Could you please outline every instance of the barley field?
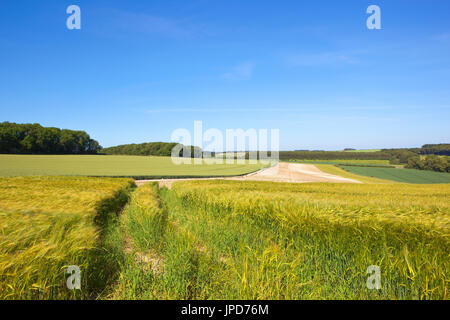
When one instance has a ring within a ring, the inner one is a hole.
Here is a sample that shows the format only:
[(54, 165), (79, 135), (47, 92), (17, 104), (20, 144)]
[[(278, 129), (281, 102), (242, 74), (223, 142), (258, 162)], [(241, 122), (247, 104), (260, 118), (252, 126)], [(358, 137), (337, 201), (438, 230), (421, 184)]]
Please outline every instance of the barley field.
[[(171, 189), (160, 188), (156, 182), (136, 188), (132, 179), (56, 177), (0, 178), (0, 299), (443, 299), (447, 301), (450, 277), (450, 185), (416, 185), (395, 183), (359, 184), (307, 183), (299, 184), (246, 181), (212, 180), (174, 182)], [(68, 290), (65, 271), (69, 265), (78, 265), (82, 271), (82, 290)], [(379, 290), (367, 288), (369, 266), (379, 266), (381, 285)]]
[[(107, 282), (115, 262), (110, 264), (103, 252), (102, 237), (107, 220), (112, 216), (127, 202), (128, 194), (134, 185), (132, 179), (110, 179), (55, 177), (0, 178), (0, 299), (49, 299), (92, 298), (95, 291), (100, 290)], [(82, 289), (74, 291), (67, 290), (65, 271), (69, 265), (78, 265), (82, 273)]]
[(170, 157), (148, 156), (129, 156), (121, 155), (117, 156), (101, 155), (20, 155), (0, 154), (0, 177), (27, 176), (81, 176), (104, 177), (130, 177), (138, 179), (189, 177), (228, 176), (241, 175), (256, 171), (265, 166), (261, 163), (257, 164), (249, 164), (248, 162), (243, 164), (185, 164), (175, 165)]
[[(127, 262), (122, 265), (120, 280), (109, 298), (146, 299), (448, 299), (450, 275), (450, 241), (449, 237), (450, 185), (426, 186), (399, 184), (346, 185), (326, 184), (301, 184), (224, 181), (192, 181), (175, 183), (170, 191), (152, 184), (139, 188), (121, 218), (121, 233), (127, 244)], [(368, 266), (379, 266), (381, 273), (381, 290), (367, 289)]]

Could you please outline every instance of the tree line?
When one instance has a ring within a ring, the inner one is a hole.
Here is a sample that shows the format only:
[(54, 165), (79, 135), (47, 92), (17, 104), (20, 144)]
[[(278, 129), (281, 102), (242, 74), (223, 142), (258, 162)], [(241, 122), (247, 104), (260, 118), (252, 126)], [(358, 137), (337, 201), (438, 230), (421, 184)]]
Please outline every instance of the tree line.
[(102, 153), (109, 155), (126, 155), (157, 156), (170, 156), (172, 148), (178, 144), (175, 143), (153, 142), (152, 143), (132, 144), (128, 144), (111, 147), (102, 149)]
[[(409, 159), (425, 153), (433, 151), (440, 152), (446, 152), (440, 144), (439, 150), (432, 145), (425, 145), (427, 149), (418, 148), (388, 149), (384, 149), (380, 151), (372, 152), (326, 151), (319, 150), (315, 151), (302, 150), (292, 151), (280, 151), (279, 156), (280, 160), (370, 160), (389, 160), (391, 164), (407, 164)], [(150, 143), (132, 144), (121, 145), (103, 149), (102, 153), (110, 155), (131, 155), (154, 156), (171, 156), (172, 148), (176, 146), (176, 143), (155, 142)], [(191, 150), (191, 157), (194, 157), (195, 151), (202, 152), (200, 148), (190, 146)], [(245, 159), (249, 159), (249, 151), (243, 153)], [(450, 145), (446, 145), (449, 146), (448, 151), (450, 151)], [(268, 152), (269, 157), (272, 153)]]
[[(392, 157), (391, 156), (390, 163), (393, 164), (409, 164), (410, 160), (414, 163), (419, 163), (423, 160), (420, 156), (428, 155), (445, 156), (450, 156), (450, 144), (426, 144), (419, 148), (390, 149), (384, 149), (380, 151), (383, 152), (390, 153)], [(435, 162), (442, 158), (436, 157), (438, 158), (432, 157), (430, 161)], [(429, 168), (434, 167), (431, 165), (426, 165), (422, 168)], [(423, 169), (426, 170), (434, 170), (432, 169)], [(438, 169), (433, 171), (439, 171)]]
[(420, 150), (420, 154), (426, 155), (430, 154), (439, 155), (443, 155), (450, 156), (450, 144), (426, 144), (425, 146), (424, 144)]
[(305, 160), (390, 160), (392, 156), (390, 153), (378, 151), (376, 152), (365, 152), (331, 151), (308, 151), (280, 151), (279, 156), (281, 160), (288, 160), (292, 159)]
[(21, 124), (6, 122), (0, 123), (0, 153), (7, 154), (97, 154), (102, 148), (96, 140), (91, 139), (89, 135), (84, 131), (77, 131), (52, 127), (44, 127), (39, 124)]
[[(151, 156), (171, 156), (172, 150), (178, 143), (153, 142), (148, 143), (134, 144), (129, 144), (121, 145), (113, 147), (105, 148), (102, 151), (103, 154), (112, 155), (128, 155)], [(190, 149), (190, 157), (194, 157), (195, 153), (199, 154), (202, 150), (197, 147), (189, 146), (186, 148)], [(178, 156), (183, 157), (182, 150)]]
[(428, 156), (422, 157), (418, 156), (410, 158), (407, 165), (405, 167), (407, 168), (423, 170), (430, 170), (440, 172), (450, 172), (450, 162), (448, 157), (444, 156), (430, 155), (426, 155)]
[(450, 155), (450, 144), (427, 144), (419, 148), (409, 148), (387, 149), (383, 149), (379, 151), (371, 152), (351, 152), (350, 148), (347, 148), (347, 151), (310, 151), (306, 150), (290, 151), (280, 151), (279, 155), (281, 160), (297, 159), (298, 160), (389, 160), (391, 164), (408, 164), (409, 159), (417, 157), (421, 155)]
[[(77, 131), (52, 127), (44, 127), (39, 124), (22, 124), (3, 122), (0, 126), (0, 153), (13, 154), (94, 154), (121, 155), (162, 156), (171, 156), (172, 150), (177, 144), (173, 143), (157, 142), (121, 145), (103, 149), (97, 141), (92, 139), (85, 131)], [(280, 160), (385, 160), (389, 160), (391, 164), (408, 164), (409, 168), (447, 172), (448, 160), (444, 157), (423, 157), (423, 155), (429, 155), (450, 156), (450, 144), (427, 144), (419, 148), (385, 149), (374, 152), (328, 151), (310, 151), (306, 150), (290, 151), (279, 151)], [(193, 157), (200, 154), (202, 150), (198, 147), (186, 146), (191, 151), (189, 156)], [(248, 159), (248, 151), (244, 157)], [(183, 156), (182, 151), (179, 156)]]

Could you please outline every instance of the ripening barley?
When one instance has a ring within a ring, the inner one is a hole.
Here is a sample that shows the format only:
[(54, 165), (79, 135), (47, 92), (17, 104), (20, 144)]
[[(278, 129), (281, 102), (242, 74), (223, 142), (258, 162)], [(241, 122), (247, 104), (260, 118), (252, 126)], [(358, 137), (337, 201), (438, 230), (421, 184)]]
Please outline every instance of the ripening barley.
[[(99, 256), (101, 224), (105, 216), (113, 212), (126, 200), (125, 194), (135, 183), (129, 179), (110, 179), (55, 177), (29, 177), (25, 178), (0, 178), (0, 299), (42, 299), (85, 298), (90, 296), (92, 284), (97, 276), (92, 270), (93, 263)], [(82, 289), (79, 293), (68, 290), (64, 273), (68, 265), (78, 265), (82, 272)]]
[[(171, 191), (181, 202), (185, 212), (171, 217), (207, 244), (209, 250), (219, 256), (227, 256), (227, 267), (234, 276), (226, 281), (233, 298), (256, 299), (300, 299), (319, 298), (342, 299), (446, 299), (450, 278), (450, 185), (368, 184), (364, 185), (342, 184), (302, 184), (224, 181), (191, 181), (174, 183)], [(369, 265), (378, 265), (382, 272), (382, 290), (368, 290), (366, 286), (367, 275), (366, 271)], [(267, 252), (273, 252), (273, 256), (267, 260)], [(225, 293), (220, 293), (214, 298), (223, 298)]]

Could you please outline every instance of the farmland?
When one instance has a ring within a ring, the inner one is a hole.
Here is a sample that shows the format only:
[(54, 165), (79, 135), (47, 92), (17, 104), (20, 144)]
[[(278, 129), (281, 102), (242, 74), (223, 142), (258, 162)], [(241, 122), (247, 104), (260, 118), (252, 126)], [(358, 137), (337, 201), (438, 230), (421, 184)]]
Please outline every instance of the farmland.
[(313, 164), (322, 171), (331, 174), (341, 176), (345, 178), (354, 179), (364, 183), (393, 183), (398, 182), (402, 183), (423, 184), (431, 184), (450, 183), (450, 173), (429, 171), (430, 170), (405, 169), (401, 166), (394, 167), (381, 160), (336, 160), (322, 161), (297, 160), (291, 162), (308, 163)]
[[(69, 175), (137, 176), (232, 175), (259, 169), (262, 165), (176, 166), (166, 157), (80, 155), (72, 156), (33, 156), (1, 155), (1, 175), (23, 175), (23, 177), (0, 177), (0, 298), (5, 299), (448, 299), (450, 241), (450, 184), (409, 184), (437, 172), (403, 169), (383, 168), (384, 160), (362, 160), (352, 166), (318, 161), (316, 165), (322, 172), (360, 181), (364, 184), (310, 183), (293, 183), (241, 180), (205, 180), (172, 182), (169, 189), (150, 182), (137, 189), (132, 179), (105, 177), (75, 177)], [(81, 290), (69, 290), (66, 286), (66, 268), (71, 265), (79, 266), (82, 274)], [(366, 285), (368, 266), (378, 266), (381, 271), (381, 290), (369, 290)], [(415, 173), (398, 181), (390, 175), (373, 175), (353, 170), (392, 170), (401, 173)], [(446, 182), (427, 178), (426, 183)], [(302, 165), (284, 163), (286, 168)], [(262, 172), (266, 177), (275, 167)], [(27, 176), (53, 174), (65, 176)], [(371, 161), (378, 167), (366, 167)]]
[[(364, 185), (304, 184), (295, 185), (284, 183), (220, 181), (192, 181), (175, 183), (170, 190), (158, 190), (156, 185), (149, 184), (140, 188), (124, 212), (121, 222), (121, 233), (127, 244), (127, 259), (115, 288), (109, 297), (135, 299), (388, 299), (448, 299), (450, 245), (449, 240), (450, 185), (424, 186), (397, 184)], [(381, 268), (381, 290), (366, 289), (367, 269), (371, 264)]]
[(184, 177), (221, 176), (242, 175), (260, 169), (263, 165), (237, 164), (193, 165), (182, 164), (178, 165), (173, 164), (170, 157), (132, 156), (76, 155), (0, 155), (0, 176), (6, 177), (15, 176), (31, 176), (35, 175), (46, 176), (66, 175), (81, 176), (107, 176), (124, 177), (147, 178), (170, 177)]
[[(105, 249), (101, 241), (105, 233), (107, 221), (127, 202), (128, 194), (135, 183), (130, 179), (110, 179), (55, 177), (28, 177), (24, 178), (0, 178), (0, 299), (50, 299), (89, 298), (108, 283), (114, 265), (103, 253)], [(64, 273), (68, 265), (78, 265), (85, 276), (81, 284), (83, 290), (73, 293), (67, 290)]]
[(315, 166), (322, 171), (326, 173), (335, 175), (350, 179), (353, 179), (359, 181), (363, 183), (376, 184), (390, 184), (395, 183), (397, 182), (391, 180), (387, 180), (371, 177), (360, 175), (355, 174), (345, 170), (338, 166), (329, 164), (316, 164)]
[[(0, 290), (3, 299), (89, 299), (93, 298), (108, 299), (448, 299), (449, 261), (450, 184), (432, 185), (390, 184), (371, 178), (363, 184), (306, 183), (299, 184), (252, 181), (208, 180), (174, 182), (171, 189), (159, 188), (155, 182), (135, 189), (132, 179), (69, 177), (16, 177), (0, 179)], [(66, 288), (64, 272), (68, 265), (78, 265), (82, 271), (82, 290), (71, 291)], [(379, 266), (381, 271), (381, 290), (366, 289), (367, 268), (372, 265)], [(332, 165), (320, 165), (342, 170)]]
[(253, 320), (279, 319), (302, 318), (309, 305), (315, 315), (341, 307), (353, 316), (352, 301), (365, 304), (367, 313), (380, 314), (381, 301), (399, 305), (403, 314), (416, 311), (403, 301), (430, 301), (419, 306), (450, 300), (450, 0), (384, 1), (208, 1), (204, 0), (162, 1), (123, 0), (27, 1), (4, 0), (1, 12), (0, 78), (0, 301), (14, 310), (1, 312), (5, 316), (25, 310), (48, 317), (52, 310), (39, 311), (39, 306), (54, 301), (80, 315), (84, 306), (99, 304), (110, 310), (131, 300), (132, 307), (118, 307), (135, 315), (139, 308), (152, 318), (184, 320), (201, 319)]
[(403, 183), (429, 184), (444, 183), (450, 183), (450, 173), (437, 172), (431, 171), (411, 169), (384, 168), (378, 167), (368, 167), (348, 166), (344, 165), (340, 167), (349, 172), (353, 174), (380, 179), (390, 180)]

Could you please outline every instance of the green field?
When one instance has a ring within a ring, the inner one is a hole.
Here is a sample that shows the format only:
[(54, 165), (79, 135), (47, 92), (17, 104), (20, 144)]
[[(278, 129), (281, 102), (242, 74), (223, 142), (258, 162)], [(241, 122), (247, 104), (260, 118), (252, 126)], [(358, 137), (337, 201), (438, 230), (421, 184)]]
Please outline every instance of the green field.
[(359, 181), (363, 183), (374, 184), (387, 184), (398, 183), (396, 182), (391, 180), (387, 180), (371, 177), (364, 176), (351, 173), (350, 172), (345, 170), (338, 166), (329, 164), (316, 164), (315, 166), (320, 170), (323, 172), (355, 180)]
[(403, 183), (427, 184), (444, 183), (450, 183), (450, 173), (444, 173), (431, 171), (410, 169), (385, 168), (375, 167), (342, 166), (338, 166), (351, 173), (368, 177), (372, 177), (380, 179), (390, 180)]
[(255, 165), (246, 164), (214, 165), (177, 165), (173, 164), (170, 157), (130, 156), (83, 155), (0, 155), (0, 176), (6, 177), (17, 176), (31, 176), (35, 175), (46, 176), (59, 176), (63, 175), (82, 176), (104, 176), (146, 178), (171, 177), (194, 177), (217, 176), (225, 176), (240, 175), (259, 170), (262, 166), (261, 164)]

